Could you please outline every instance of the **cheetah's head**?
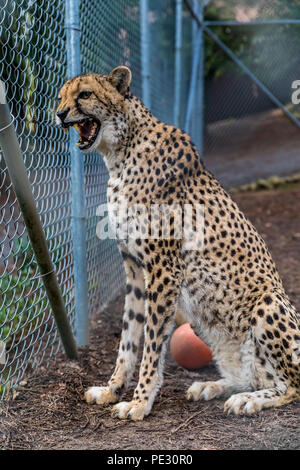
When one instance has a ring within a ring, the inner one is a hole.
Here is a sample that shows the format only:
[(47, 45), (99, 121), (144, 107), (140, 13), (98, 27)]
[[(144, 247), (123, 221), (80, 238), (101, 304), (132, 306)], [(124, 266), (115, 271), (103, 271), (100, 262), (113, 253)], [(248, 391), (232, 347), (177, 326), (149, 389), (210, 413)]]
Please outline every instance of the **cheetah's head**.
[(82, 151), (86, 152), (90, 152), (97, 149), (105, 154), (118, 145), (125, 136), (127, 123), (125, 117), (127, 108), (126, 97), (131, 80), (131, 71), (125, 66), (116, 67), (109, 75), (103, 75), (92, 73), (75, 77), (70, 79), (62, 86), (58, 96), (60, 102), (56, 112), (56, 123), (61, 126), (66, 130), (73, 126), (79, 133), (79, 140), (77, 144)]

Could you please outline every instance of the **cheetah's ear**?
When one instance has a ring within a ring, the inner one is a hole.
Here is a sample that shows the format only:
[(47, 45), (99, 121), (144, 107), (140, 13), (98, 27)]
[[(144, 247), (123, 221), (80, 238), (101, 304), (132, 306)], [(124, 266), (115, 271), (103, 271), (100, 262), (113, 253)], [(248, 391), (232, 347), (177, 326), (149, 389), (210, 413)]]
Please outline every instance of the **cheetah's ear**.
[(124, 95), (130, 85), (132, 76), (130, 69), (124, 66), (119, 66), (112, 70), (109, 75), (109, 79), (113, 86), (117, 89), (120, 94)]

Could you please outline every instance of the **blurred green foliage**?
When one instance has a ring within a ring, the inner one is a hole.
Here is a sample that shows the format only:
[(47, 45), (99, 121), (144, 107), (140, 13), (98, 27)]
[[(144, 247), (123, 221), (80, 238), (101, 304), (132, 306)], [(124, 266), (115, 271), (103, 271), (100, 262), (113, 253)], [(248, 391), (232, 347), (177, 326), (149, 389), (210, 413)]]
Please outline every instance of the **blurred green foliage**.
[(37, 276), (36, 271), (36, 266), (32, 249), (28, 239), (24, 237), (14, 239), (14, 248), (11, 253), (11, 258), (14, 263), (15, 269), (3, 273), (0, 277), (0, 339), (9, 344), (13, 336), (17, 331), (24, 336), (27, 331), (37, 327), (40, 322), (42, 314), (47, 310), (48, 304), (47, 298), (44, 293), (42, 282), (38, 277), (33, 282), (33, 278)]
[[(252, 67), (258, 70), (264, 70), (268, 73), (268, 64), (272, 68), (271, 73), (279, 78), (285, 74), (287, 70), (292, 70), (296, 66), (297, 58), (294, 54), (290, 54), (286, 47), (287, 37), (291, 46), (298, 44), (299, 34), (299, 26), (288, 24), (262, 26), (254, 24), (250, 26), (241, 24), (240, 26), (217, 26), (211, 27), (217, 36), (240, 58), (245, 58)], [(271, 1), (251, 0), (210, 1), (205, 10), (205, 20), (210, 21), (250, 20), (271, 19), (300, 19), (300, 4), (298, 0), (275, 0)], [(205, 75), (208, 80), (218, 77), (229, 71), (235, 66), (232, 61), (211, 38), (205, 35)], [(274, 51), (281, 67), (273, 68)]]

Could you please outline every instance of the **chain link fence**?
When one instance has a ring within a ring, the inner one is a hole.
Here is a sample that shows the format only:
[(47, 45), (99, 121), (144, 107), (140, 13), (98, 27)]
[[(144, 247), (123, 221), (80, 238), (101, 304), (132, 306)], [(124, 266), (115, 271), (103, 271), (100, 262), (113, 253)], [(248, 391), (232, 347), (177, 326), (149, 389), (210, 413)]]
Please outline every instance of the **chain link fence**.
[[(70, 174), (67, 137), (54, 125), (53, 114), (56, 104), (57, 91), (65, 79), (66, 68), (65, 57), (64, 1), (26, 1), (20, 2), (0, 0), (0, 77), (6, 84), (8, 102), (13, 116), (33, 192), (55, 266), (70, 320), (74, 322), (72, 256), (72, 241), (70, 227)], [(0, 154), (0, 338), (3, 350), (0, 365), (0, 396), (4, 395), (13, 385), (21, 380), (26, 369), (35, 367), (48, 358), (56, 354), (60, 347), (55, 324), (21, 214), (2, 155)]]
[[(258, 85), (262, 82), (297, 120), (297, 109), (291, 104), (291, 84), (297, 77), (297, 51), (300, 24), (285, 21), (300, 18), (298, 1), (210, 1), (204, 11), (205, 24), (201, 23), (202, 7), (198, 1), (159, 0), (80, 0), (80, 57), (82, 73), (95, 72), (106, 73), (119, 64), (129, 65), (133, 74), (132, 91), (141, 98), (147, 87), (150, 108), (157, 117), (171, 125), (176, 121), (175, 104), (179, 109), (178, 125), (191, 133), (193, 139), (204, 154), (206, 165), (228, 186), (250, 181), (262, 175), (283, 174), (300, 169), (298, 154), (299, 129)], [(67, 77), (67, 43), (65, 23), (65, 0), (0, 0), (0, 78), (6, 83), (8, 102), (12, 113), (36, 203), (44, 229), (73, 331), (76, 323), (73, 237), (72, 231), (71, 162), (68, 137), (54, 123), (57, 92)], [(0, 398), (21, 381), (26, 372), (55, 356), (60, 349), (60, 342), (50, 308), (4, 161), (0, 152)], [(86, 212), (87, 274), (88, 303), (86, 315), (92, 316), (120, 292), (125, 283), (121, 258), (114, 240), (99, 240), (96, 235), (97, 207), (105, 202), (108, 175), (100, 154), (84, 155), (84, 187)], [(209, 29), (256, 77), (250, 76), (204, 28)], [(266, 20), (283, 20), (276, 24), (259, 24)], [(146, 9), (146, 18), (141, 18), (141, 3)], [(143, 71), (143, 60), (148, 65), (149, 75)]]
[[(300, 23), (300, 5), (298, 1), (275, 0), (231, 1), (227, 2), (211, 0), (205, 10), (206, 29), (205, 40), (205, 124), (204, 153), (207, 164), (227, 188), (256, 181), (260, 178), (268, 178), (274, 175), (283, 176), (300, 170), (300, 162), (298, 150), (300, 139), (299, 107), (292, 103), (293, 90), (292, 85), (299, 75), (297, 52), (299, 45)], [(208, 35), (208, 28), (214, 36)], [(216, 37), (221, 43), (216, 42)]]
[[(141, 97), (140, 33), (139, 6), (138, 1), (120, 1), (100, 2), (96, 0), (82, 0), (80, 8), (81, 42), (81, 67), (82, 73), (97, 72), (106, 74), (119, 64), (127, 65), (131, 68), (133, 76), (133, 91)], [(96, 214), (97, 207), (106, 202), (106, 186), (108, 175), (105, 165), (98, 153), (93, 153), (84, 156), (86, 206), (87, 210), (87, 246), (89, 314), (97, 313), (120, 289), (124, 282), (124, 276), (121, 257), (114, 240), (107, 239), (100, 242), (96, 235), (96, 228), (99, 218)]]

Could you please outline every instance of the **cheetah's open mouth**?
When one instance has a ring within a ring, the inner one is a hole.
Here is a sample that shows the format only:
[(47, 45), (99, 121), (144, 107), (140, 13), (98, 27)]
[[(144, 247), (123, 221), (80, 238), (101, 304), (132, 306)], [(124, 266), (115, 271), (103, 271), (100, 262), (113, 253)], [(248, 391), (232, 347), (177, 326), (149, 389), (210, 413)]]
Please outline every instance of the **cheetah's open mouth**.
[(75, 130), (79, 132), (79, 140), (77, 144), (81, 150), (87, 150), (92, 146), (95, 141), (97, 137), (101, 127), (101, 123), (97, 119), (91, 118), (87, 118), (79, 121), (66, 124), (63, 126), (65, 130), (69, 127), (74, 126)]

